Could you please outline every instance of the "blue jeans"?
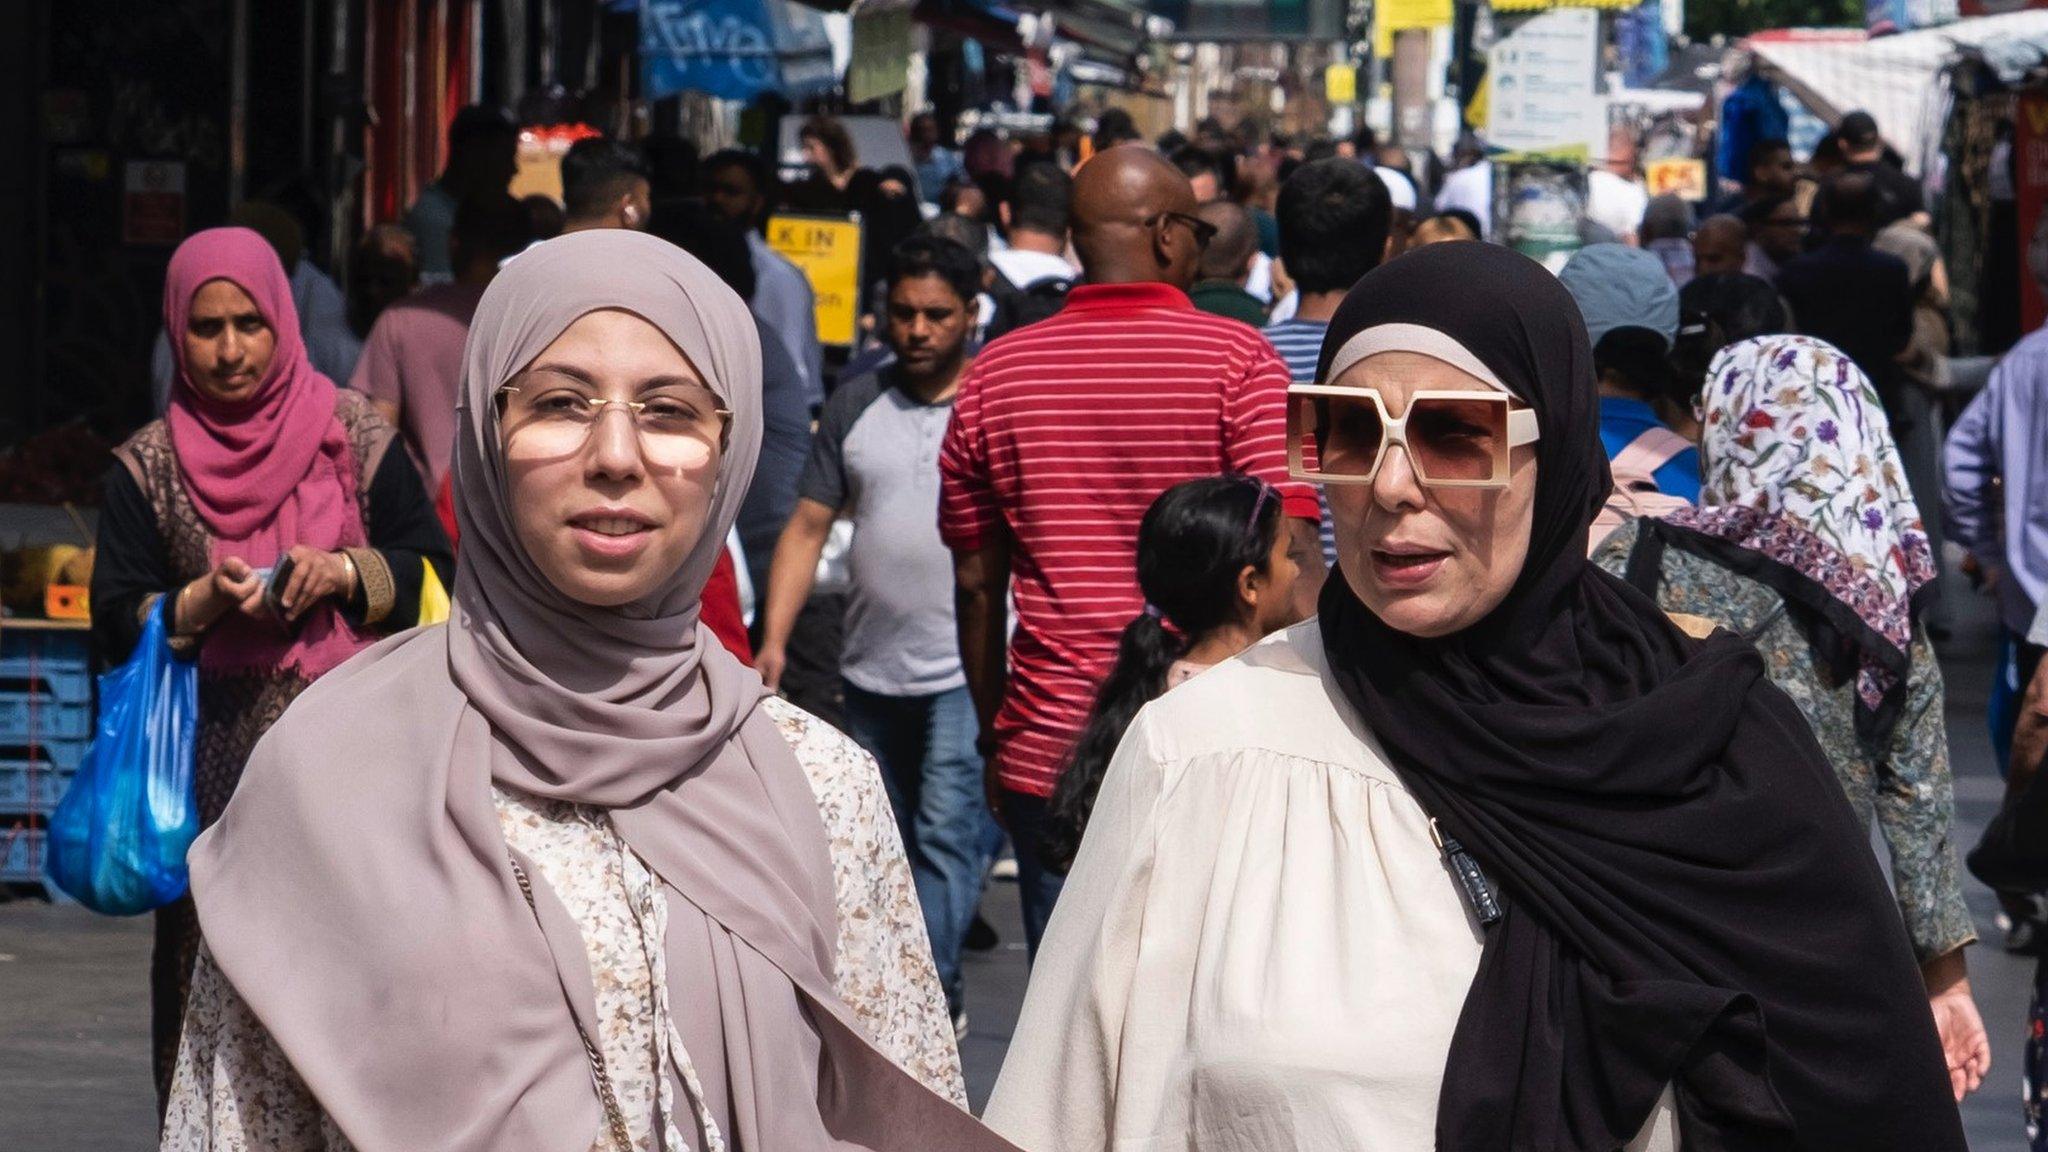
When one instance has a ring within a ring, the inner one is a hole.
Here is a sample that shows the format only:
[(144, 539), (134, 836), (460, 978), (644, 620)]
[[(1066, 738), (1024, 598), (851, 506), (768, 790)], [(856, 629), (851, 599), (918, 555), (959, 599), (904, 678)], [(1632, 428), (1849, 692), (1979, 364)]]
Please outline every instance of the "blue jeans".
[(964, 687), (928, 696), (900, 697), (870, 693), (848, 682), (844, 686), (846, 731), (877, 759), (907, 854), (941, 982), (952, 1012), (962, 1010), (961, 945), (978, 906), (995, 826), (984, 797), (981, 756), (975, 750), (978, 723), (972, 700)]
[(1018, 866), (1019, 897), (1026, 936), (1027, 960), (1034, 961), (1048, 921), (1064, 882), (1064, 876), (1049, 869), (1043, 861), (1040, 846), (1050, 821), (1050, 799), (1004, 788), (1001, 795), (1001, 804)]

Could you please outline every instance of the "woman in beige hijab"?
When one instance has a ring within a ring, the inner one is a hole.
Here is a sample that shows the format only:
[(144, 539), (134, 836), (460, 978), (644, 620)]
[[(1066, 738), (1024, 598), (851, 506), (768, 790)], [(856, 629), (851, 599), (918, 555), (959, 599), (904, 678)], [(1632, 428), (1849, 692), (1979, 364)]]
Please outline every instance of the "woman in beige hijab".
[(966, 1114), (958, 1060), (904, 859), (873, 762), (845, 737), (777, 699), (698, 624), (700, 593), (749, 483), (761, 435), (759, 346), (743, 303), (692, 257), (647, 235), (608, 230), (567, 236), (529, 250), (490, 286), (469, 334), (453, 478), (463, 543), (450, 624), (393, 638), (337, 669), (292, 707), (255, 751), (233, 804), (191, 852), (192, 885), (208, 946), (196, 974), (163, 1143), (167, 1149), (755, 1150), (1008, 1148)]

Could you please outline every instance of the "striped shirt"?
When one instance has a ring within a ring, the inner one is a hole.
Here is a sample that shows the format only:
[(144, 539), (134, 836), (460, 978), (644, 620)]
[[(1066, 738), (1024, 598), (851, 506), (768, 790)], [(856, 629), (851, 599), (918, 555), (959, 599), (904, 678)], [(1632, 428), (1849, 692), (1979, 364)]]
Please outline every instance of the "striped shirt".
[[(1049, 796), (1114, 654), (1120, 632), (1144, 607), (1134, 574), (1137, 526), (1150, 503), (1166, 488), (1186, 479), (1237, 471), (1280, 483), (1286, 479), (1284, 396), (1288, 371), (1254, 327), (1195, 311), (1184, 293), (1166, 284), (1076, 285), (1060, 313), (995, 341), (982, 352), (962, 380), (941, 457), (940, 534), (954, 551), (980, 550), (994, 530), (1010, 533), (1016, 628), (1010, 645), (1008, 689), (996, 723), (998, 773), (1004, 788), (1039, 796)], [(1314, 518), (1316, 497), (1307, 485), (1287, 483), (1282, 490), (1289, 515)]]
[[(1287, 365), (1291, 380), (1296, 383), (1314, 383), (1321, 349), (1328, 326), (1326, 321), (1290, 319), (1265, 326), (1263, 333)], [(1332, 521), (1325, 501), (1320, 519), (1319, 537), (1326, 565), (1333, 569), (1337, 567), (1336, 545)]]
[(1265, 326), (1263, 333), (1287, 366), (1291, 380), (1298, 383), (1313, 383), (1324, 338), (1328, 326), (1326, 321), (1288, 319)]

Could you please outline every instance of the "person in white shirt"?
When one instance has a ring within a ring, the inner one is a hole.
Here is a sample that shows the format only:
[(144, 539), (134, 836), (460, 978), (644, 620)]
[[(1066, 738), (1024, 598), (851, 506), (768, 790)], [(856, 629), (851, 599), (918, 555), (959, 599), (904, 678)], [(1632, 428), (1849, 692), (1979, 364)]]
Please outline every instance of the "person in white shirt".
[(989, 251), (989, 261), (1011, 286), (1021, 291), (1044, 279), (1072, 280), (1079, 272), (1067, 258), (1068, 226), (1073, 180), (1056, 163), (1031, 163), (1016, 174), (1008, 200), (999, 206), (999, 215), (1007, 240), (1007, 247)]
[(1440, 213), (1450, 209), (1458, 209), (1470, 214), (1479, 224), (1481, 240), (1490, 238), (1493, 225), (1493, 166), (1490, 160), (1482, 158), (1464, 168), (1456, 169), (1446, 175), (1434, 199), (1434, 210)]

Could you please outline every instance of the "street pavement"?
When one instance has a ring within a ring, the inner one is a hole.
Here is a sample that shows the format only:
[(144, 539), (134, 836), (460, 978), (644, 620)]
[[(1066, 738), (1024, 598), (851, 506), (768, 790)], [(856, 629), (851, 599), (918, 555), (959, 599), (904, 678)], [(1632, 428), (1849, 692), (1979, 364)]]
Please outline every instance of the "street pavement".
[[(148, 919), (112, 920), (31, 899), (0, 904), (0, 1149), (17, 1152), (127, 1152), (153, 1147), (154, 1109), (148, 1054), (147, 973), (150, 938)], [(2019, 1117), (2019, 1056), (2033, 962), (1998, 951), (1992, 894), (1967, 880), (1969, 902), (1988, 946), (1971, 950), (1972, 981), (1994, 1043), (1994, 1068), (1984, 1088), (1963, 1105), (1970, 1146), (1976, 1152), (2026, 1152)], [(1993, 767), (1984, 720), (1996, 634), (1995, 620), (1979, 600), (1957, 593), (1950, 598), (1956, 633), (1941, 653), (1948, 682), (1948, 728), (1957, 781), (1958, 847), (1967, 849), (1996, 808), (2001, 786)], [(971, 1033), (961, 1048), (973, 1103), (978, 1111), (992, 1086), (1012, 1031), (1027, 975), (1014, 884), (993, 883), (983, 909), (1004, 939), (994, 951), (970, 955), (965, 965)]]

